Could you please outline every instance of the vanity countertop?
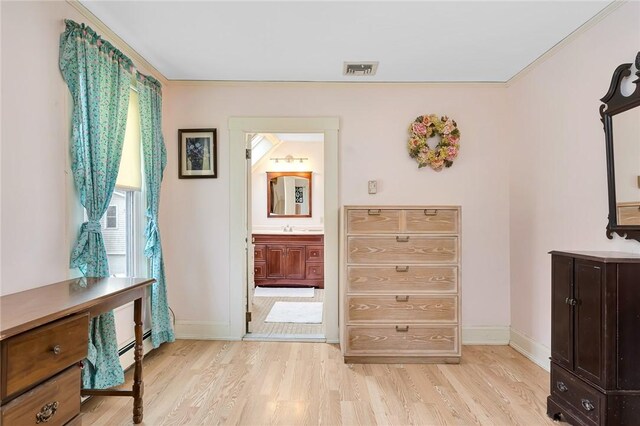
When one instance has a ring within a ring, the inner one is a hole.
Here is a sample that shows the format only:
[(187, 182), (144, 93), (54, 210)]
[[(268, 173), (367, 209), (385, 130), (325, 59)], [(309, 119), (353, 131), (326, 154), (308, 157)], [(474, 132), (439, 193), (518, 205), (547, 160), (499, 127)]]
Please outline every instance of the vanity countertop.
[(273, 230), (256, 230), (252, 231), (252, 235), (323, 235), (325, 231), (321, 230), (294, 230), (293, 231)]

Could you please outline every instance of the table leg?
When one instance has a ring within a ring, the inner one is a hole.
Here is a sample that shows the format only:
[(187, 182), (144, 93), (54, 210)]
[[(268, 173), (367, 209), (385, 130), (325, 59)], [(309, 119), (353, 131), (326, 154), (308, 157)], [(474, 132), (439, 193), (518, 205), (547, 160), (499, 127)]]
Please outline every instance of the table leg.
[(133, 422), (137, 424), (141, 423), (143, 418), (143, 403), (144, 385), (142, 377), (143, 340), (142, 307), (143, 298), (139, 298), (134, 301), (135, 342), (134, 353), (134, 367), (133, 392), (134, 403), (133, 406)]

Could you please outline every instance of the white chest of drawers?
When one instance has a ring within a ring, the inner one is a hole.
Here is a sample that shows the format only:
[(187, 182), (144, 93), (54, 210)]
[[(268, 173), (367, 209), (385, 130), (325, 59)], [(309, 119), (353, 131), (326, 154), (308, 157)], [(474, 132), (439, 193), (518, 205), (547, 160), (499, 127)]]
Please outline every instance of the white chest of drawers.
[(461, 309), (460, 290), (461, 212), (458, 206), (344, 206), (342, 215), (341, 246), (340, 298), (341, 347), (346, 362), (381, 363), (439, 362), (456, 363), (460, 361), (461, 353), (460, 340), (461, 336), (460, 317)]

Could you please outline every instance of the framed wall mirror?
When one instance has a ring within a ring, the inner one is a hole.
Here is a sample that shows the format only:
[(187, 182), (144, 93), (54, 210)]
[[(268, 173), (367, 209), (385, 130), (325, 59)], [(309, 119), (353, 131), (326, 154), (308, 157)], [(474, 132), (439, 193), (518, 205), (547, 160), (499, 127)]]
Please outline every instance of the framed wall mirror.
[(289, 218), (298, 217), (312, 217), (312, 172), (267, 172), (267, 217)]
[(622, 64), (615, 69), (608, 92), (601, 100), (603, 104), (600, 108), (600, 113), (604, 128), (607, 156), (607, 163), (609, 210), (607, 233), (608, 238), (612, 238), (614, 233), (626, 238), (640, 241), (640, 55), (639, 51), (635, 60), (635, 74), (631, 77), (634, 64), (630, 63)]

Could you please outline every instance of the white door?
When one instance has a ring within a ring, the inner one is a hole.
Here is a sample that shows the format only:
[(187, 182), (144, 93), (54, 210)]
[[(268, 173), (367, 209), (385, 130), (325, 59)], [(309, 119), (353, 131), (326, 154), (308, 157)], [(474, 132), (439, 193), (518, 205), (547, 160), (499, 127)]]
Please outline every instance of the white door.
[(246, 143), (245, 146), (246, 160), (245, 164), (246, 172), (246, 194), (247, 200), (246, 204), (247, 208), (246, 213), (246, 237), (247, 257), (246, 274), (247, 279), (246, 284), (246, 290), (247, 294), (246, 303), (246, 333), (252, 333), (251, 315), (252, 315), (253, 294), (255, 286), (254, 275), (254, 247), (252, 233), (252, 171), (251, 148), (251, 141), (254, 134), (246, 133), (245, 138)]

